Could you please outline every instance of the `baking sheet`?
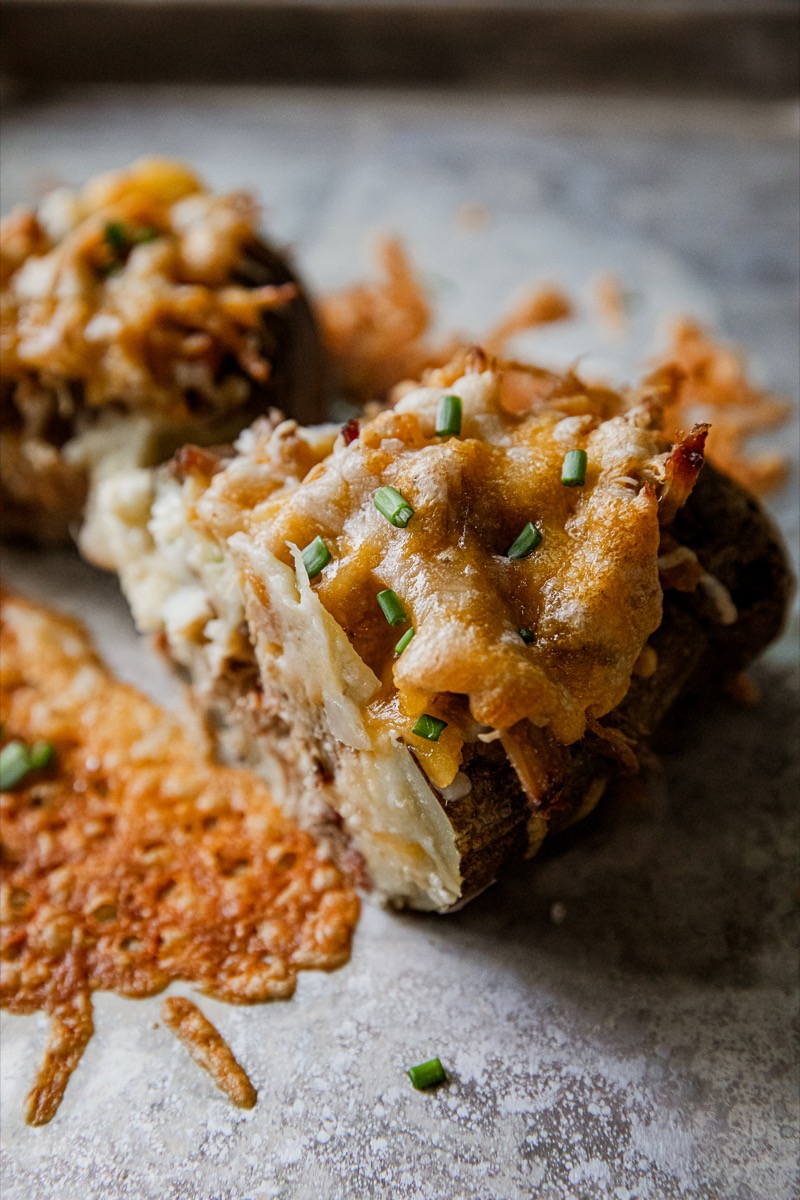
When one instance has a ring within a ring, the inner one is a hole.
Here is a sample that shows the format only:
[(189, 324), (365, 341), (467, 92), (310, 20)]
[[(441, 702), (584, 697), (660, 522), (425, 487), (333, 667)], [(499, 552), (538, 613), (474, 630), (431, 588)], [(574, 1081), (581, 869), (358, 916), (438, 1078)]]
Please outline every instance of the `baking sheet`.
[[(798, 1102), (797, 1019), (797, 618), (756, 671), (765, 695), (761, 708), (691, 712), (670, 738), (663, 776), (650, 779), (647, 796), (621, 796), (527, 867), (519, 868), (462, 912), (445, 918), (390, 914), (365, 906), (351, 964), (330, 976), (305, 973), (293, 1001), (243, 1010), (199, 999), (259, 1088), (253, 1113), (233, 1110), (158, 1021), (158, 1002), (96, 996), (96, 1033), (51, 1126), (26, 1129), (21, 1106), (44, 1041), (44, 1020), (3, 1016), (1, 1066), (3, 1200), (236, 1200), (355, 1197), (662, 1200), (716, 1197), (789, 1199), (797, 1193)], [(759, 381), (797, 397), (796, 149), (785, 110), (753, 111), (750, 122), (708, 125), (668, 105), (626, 118), (624, 133), (586, 103), (466, 100), (436, 104), (388, 96), (234, 91), (110, 93), (74, 94), (12, 111), (4, 125), (3, 209), (30, 196), (47, 176), (76, 180), (145, 152), (182, 153), (219, 186), (254, 185), (268, 204), (268, 228), (293, 244), (312, 286), (334, 286), (365, 272), (364, 233), (377, 225), (404, 233), (449, 325), (479, 333), (518, 286), (556, 278), (584, 302), (580, 321), (522, 339), (520, 349), (559, 365), (587, 351), (582, 369), (630, 378), (668, 313), (684, 309), (709, 319), (750, 349)], [(162, 699), (179, 699), (161, 663), (138, 642), (116, 584), (66, 552), (44, 556), (5, 549), (2, 570), (8, 582), (86, 619), (116, 671)], [(630, 340), (618, 342), (588, 317), (590, 279), (611, 269), (637, 297)], [(413, 1092), (404, 1068), (439, 1054), (451, 1081), (433, 1094)], [(793, 547), (797, 540), (796, 474), (773, 506)], [(476, 232), (457, 219), (463, 203), (485, 205), (489, 221)], [(796, 424), (780, 438), (796, 459)]]

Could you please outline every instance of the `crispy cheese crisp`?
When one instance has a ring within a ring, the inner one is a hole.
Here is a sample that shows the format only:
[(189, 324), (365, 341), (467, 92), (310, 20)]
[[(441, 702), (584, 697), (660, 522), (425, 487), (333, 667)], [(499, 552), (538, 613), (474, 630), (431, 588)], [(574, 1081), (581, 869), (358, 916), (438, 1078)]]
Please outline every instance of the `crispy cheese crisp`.
[(47, 1012), (52, 1020), (49, 1048), (27, 1103), (27, 1119), (38, 1125), (51, 1119), (92, 1031), (91, 993), (101, 988), (134, 998), (153, 995), (175, 980), (186, 980), (210, 996), (240, 1005), (288, 997), (293, 993), (299, 969), (333, 969), (347, 961), (359, 905), (353, 889), (317, 846), (274, 807), (264, 784), (246, 772), (212, 766), (177, 720), (132, 688), (116, 681), (97, 657), (83, 628), (76, 622), (19, 599), (5, 598), (2, 604), (2, 663), (0, 705), (4, 742), (48, 740), (56, 751), (49, 765), (30, 772), (2, 796), (2, 967), (0, 1003), (14, 1013)]

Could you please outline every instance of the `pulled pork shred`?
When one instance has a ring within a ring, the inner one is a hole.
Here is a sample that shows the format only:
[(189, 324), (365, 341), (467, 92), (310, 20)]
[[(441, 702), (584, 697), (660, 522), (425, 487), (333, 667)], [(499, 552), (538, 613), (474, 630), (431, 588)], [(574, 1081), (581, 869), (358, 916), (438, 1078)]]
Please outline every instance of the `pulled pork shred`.
[[(463, 344), (464, 338), (449, 334), (436, 343), (429, 340), (433, 313), (425, 291), (399, 238), (382, 238), (376, 243), (375, 252), (383, 277), (373, 283), (358, 283), (317, 300), (317, 312), (325, 344), (339, 374), (338, 384), (349, 398), (362, 404), (380, 397), (405, 380), (418, 380), (426, 370), (448, 363)], [(504, 318), (481, 338), (481, 345), (492, 354), (501, 354), (510, 337), (527, 329), (572, 317), (574, 308), (565, 293), (554, 285), (543, 285), (526, 291)]]

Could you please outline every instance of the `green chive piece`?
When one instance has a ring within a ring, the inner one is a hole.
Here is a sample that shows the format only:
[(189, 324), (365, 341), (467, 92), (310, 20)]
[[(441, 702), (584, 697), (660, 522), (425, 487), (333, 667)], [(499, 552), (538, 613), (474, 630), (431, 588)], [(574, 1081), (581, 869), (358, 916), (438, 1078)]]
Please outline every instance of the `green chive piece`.
[(456, 436), (460, 434), (462, 422), (462, 398), (456, 395), (449, 394), (441, 397), (438, 404), (435, 431), (438, 437)]
[(388, 589), (380, 592), (377, 596), (377, 601), (389, 625), (395, 627), (403, 623), (408, 619), (402, 604), (396, 594), (393, 590)]
[(103, 236), (107, 246), (114, 256), (121, 256), (127, 248), (129, 243), (128, 235), (126, 228), (122, 222), (114, 221), (110, 221), (105, 224)]
[(445, 728), (447, 727), (447, 723), (429, 714), (423, 713), (417, 720), (412, 728), (412, 733), (429, 741), (436, 742)]
[(588, 459), (587, 452), (582, 449), (573, 449), (567, 453), (563, 461), (561, 481), (564, 486), (571, 487), (581, 486), (585, 484)]
[(507, 557), (511, 559), (521, 559), (527, 556), (538, 547), (542, 540), (542, 533), (529, 521), (522, 530), (507, 552)]
[(398, 490), (390, 486), (381, 486), (374, 495), (374, 502), (377, 509), (390, 523), (399, 528), (405, 528), (414, 514), (414, 509), (404, 498)]
[(428, 1089), (444, 1082), (447, 1078), (439, 1058), (437, 1057), (409, 1069), (407, 1073), (415, 1089), (420, 1090)]
[(520, 628), (519, 633), (522, 640), (527, 644), (531, 644), (535, 642), (536, 636), (534, 632), (526, 628)]
[(415, 630), (413, 627), (406, 631), (393, 648), (396, 655), (400, 655), (407, 646), (415, 634)]
[(308, 575), (309, 580), (314, 579), (331, 560), (332, 556), (327, 546), (321, 537), (317, 536), (302, 552), (302, 559)]
[(143, 226), (134, 231), (133, 238), (134, 244), (146, 244), (158, 239), (161, 235), (157, 228), (149, 226)]
[(9, 790), (18, 784), (31, 769), (32, 765), (28, 749), (21, 741), (14, 740), (7, 743), (0, 753), (0, 790)]
[(53, 760), (55, 753), (55, 749), (52, 743), (46, 740), (37, 740), (31, 747), (29, 756), (32, 769), (41, 769), (47, 767)]

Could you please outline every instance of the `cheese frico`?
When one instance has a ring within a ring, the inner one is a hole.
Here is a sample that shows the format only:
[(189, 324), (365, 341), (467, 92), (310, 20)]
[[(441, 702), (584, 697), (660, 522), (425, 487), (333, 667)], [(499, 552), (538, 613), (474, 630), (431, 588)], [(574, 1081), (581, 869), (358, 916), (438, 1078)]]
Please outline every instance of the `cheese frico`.
[[(658, 570), (660, 526), (686, 498), (702, 461), (702, 431), (672, 452), (659, 433), (661, 403), (677, 384), (669, 371), (624, 395), (533, 368), (494, 369), (480, 352), (470, 352), (356, 431), (304, 430), (276, 416), (245, 431), (233, 453), (217, 457), (189, 449), (179, 455), (170, 472), (136, 472), (107, 481), (98, 503), (104, 519), (90, 548), (96, 560), (118, 571), (140, 627), (160, 633), (174, 659), (189, 671), (202, 704), (230, 752), (266, 773), (279, 797), (310, 824), (348, 840), (378, 891), (397, 902), (444, 909), (463, 897), (463, 855), (452, 822), (452, 805), (470, 803), (472, 759), (499, 740), (531, 804), (529, 846), (539, 843), (549, 823), (543, 801), (563, 767), (565, 751), (622, 701), (644, 646), (662, 619), (662, 593)], [(376, 504), (377, 490), (389, 487), (414, 511), (407, 524), (393, 523)], [(436, 434), (437, 411), (443, 396), (456, 396), (462, 419), (456, 433)], [(562, 482), (563, 459), (575, 449), (586, 454), (585, 479), (575, 487)], [(320, 538), (331, 559), (309, 577), (309, 546)], [(380, 592), (392, 592), (402, 615), (391, 625), (377, 599)], [(513, 543), (530, 525), (536, 548), (518, 557)]]
[[(0, 603), (0, 713), (3, 743), (0, 786), (0, 1005), (20, 1014), (43, 1010), (51, 1020), (50, 1038), (25, 1108), (28, 1121), (41, 1125), (52, 1118), (93, 1031), (92, 992), (102, 989), (135, 998), (154, 995), (178, 979), (221, 1001), (248, 1004), (292, 996), (300, 969), (333, 969), (347, 961), (359, 906), (354, 890), (308, 835), (279, 813), (263, 783), (248, 773), (214, 766), (173, 716), (109, 674), (79, 623), (20, 599), (3, 596)], [(252, 1106), (254, 1092), (222, 1040), (187, 1000), (171, 997), (163, 1017), (237, 1104)], [(8, 770), (27, 744), (48, 748), (48, 755), (13, 775)]]

